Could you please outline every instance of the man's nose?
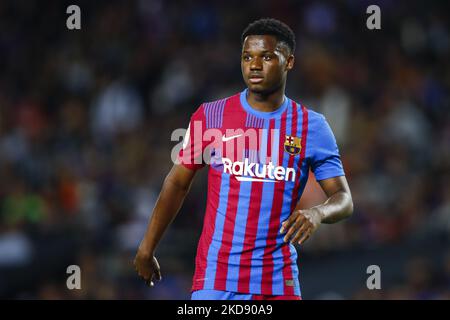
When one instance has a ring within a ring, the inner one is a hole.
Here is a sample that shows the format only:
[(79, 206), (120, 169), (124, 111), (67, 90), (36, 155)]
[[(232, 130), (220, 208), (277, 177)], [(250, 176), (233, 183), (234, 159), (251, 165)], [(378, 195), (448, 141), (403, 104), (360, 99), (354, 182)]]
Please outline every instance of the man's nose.
[(257, 58), (252, 59), (252, 61), (250, 65), (250, 69), (253, 70), (261, 70), (262, 68), (262, 60), (260, 58), (256, 57)]

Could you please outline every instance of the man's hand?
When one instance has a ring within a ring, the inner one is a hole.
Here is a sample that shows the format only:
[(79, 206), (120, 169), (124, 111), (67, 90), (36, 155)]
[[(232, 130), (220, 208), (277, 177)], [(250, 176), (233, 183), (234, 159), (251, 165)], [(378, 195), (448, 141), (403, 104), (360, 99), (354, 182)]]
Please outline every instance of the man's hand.
[(140, 277), (143, 278), (146, 284), (151, 287), (154, 286), (154, 280), (160, 281), (162, 279), (159, 264), (156, 258), (153, 254), (144, 253), (139, 249), (134, 260), (134, 265), (137, 272)]
[(287, 220), (282, 223), (282, 227), (279, 233), (284, 233), (287, 229), (287, 232), (284, 238), (284, 241), (294, 243), (303, 244), (319, 226), (322, 221), (322, 216), (320, 210), (316, 208), (310, 208), (312, 209), (300, 210), (295, 210)]

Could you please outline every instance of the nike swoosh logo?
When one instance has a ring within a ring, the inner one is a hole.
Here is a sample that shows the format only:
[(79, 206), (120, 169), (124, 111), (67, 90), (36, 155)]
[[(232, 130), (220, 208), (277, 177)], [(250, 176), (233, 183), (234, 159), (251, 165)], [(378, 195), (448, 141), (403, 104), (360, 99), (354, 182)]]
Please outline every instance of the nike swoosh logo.
[(236, 135), (227, 137), (223, 136), (222, 139), (223, 142), (225, 142), (236, 138), (240, 136), (242, 136), (242, 134), (240, 134)]

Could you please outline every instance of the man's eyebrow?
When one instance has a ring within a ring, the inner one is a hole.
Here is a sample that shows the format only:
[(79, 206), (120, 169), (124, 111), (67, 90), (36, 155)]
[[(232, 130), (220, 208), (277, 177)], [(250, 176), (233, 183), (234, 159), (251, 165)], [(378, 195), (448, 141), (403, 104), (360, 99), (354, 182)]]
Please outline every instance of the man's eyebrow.
[[(276, 51), (280, 51), (276, 48), (273, 50), (267, 50), (259, 51), (257, 52), (266, 53), (272, 53)], [(250, 53), (249, 51), (245, 50), (244, 49), (243, 53)]]

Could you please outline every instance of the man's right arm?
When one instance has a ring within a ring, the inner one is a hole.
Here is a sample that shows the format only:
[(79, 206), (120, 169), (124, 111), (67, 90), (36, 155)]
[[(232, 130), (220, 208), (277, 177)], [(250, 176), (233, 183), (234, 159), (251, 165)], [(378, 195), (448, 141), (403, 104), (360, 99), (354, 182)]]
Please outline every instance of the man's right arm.
[(140, 244), (134, 262), (135, 268), (139, 275), (145, 280), (148, 285), (153, 285), (153, 279), (160, 280), (161, 275), (158, 263), (154, 255), (157, 246), (164, 233), (176, 216), (193, 181), (196, 171), (188, 169), (182, 165), (175, 164), (165, 179), (160, 193), (154, 208), (143, 239)]

